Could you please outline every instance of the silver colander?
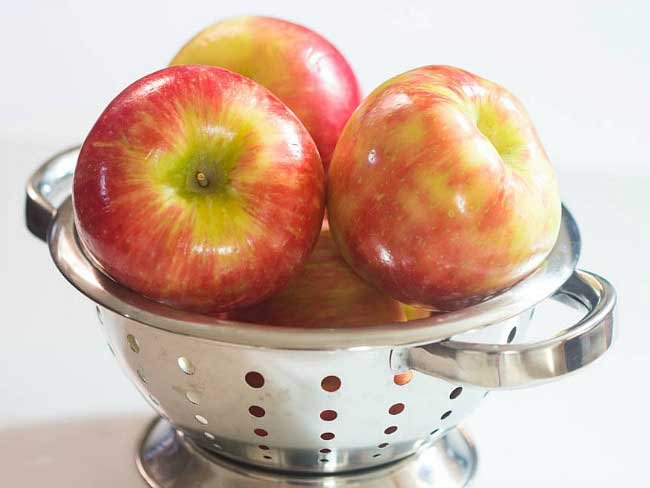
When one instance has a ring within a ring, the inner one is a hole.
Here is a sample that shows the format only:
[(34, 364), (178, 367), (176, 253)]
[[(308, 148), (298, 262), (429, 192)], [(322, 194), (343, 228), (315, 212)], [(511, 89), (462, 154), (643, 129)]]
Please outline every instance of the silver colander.
[[(615, 293), (609, 282), (592, 273), (575, 270), (580, 246), (579, 232), (571, 215), (565, 208), (559, 239), (547, 261), (531, 276), (497, 297), (465, 310), (415, 321), (352, 329), (306, 329), (232, 323), (172, 309), (146, 299), (118, 285), (98, 271), (84, 253), (75, 234), (72, 203), (68, 195), (78, 152), (76, 148), (53, 157), (34, 174), (27, 187), (27, 225), (33, 233), (48, 242), (54, 262), (66, 278), (96, 304), (97, 318), (119, 365), (152, 407), (185, 440), (203, 452), (258, 467), (293, 473), (338, 473), (382, 466), (432, 446), (479, 406), (488, 390), (522, 387), (556, 378), (585, 366), (603, 354), (611, 344)], [(548, 297), (586, 307), (586, 314), (577, 324), (542, 342), (525, 343), (526, 330), (535, 306)], [(55, 207), (55, 193), (63, 203)]]

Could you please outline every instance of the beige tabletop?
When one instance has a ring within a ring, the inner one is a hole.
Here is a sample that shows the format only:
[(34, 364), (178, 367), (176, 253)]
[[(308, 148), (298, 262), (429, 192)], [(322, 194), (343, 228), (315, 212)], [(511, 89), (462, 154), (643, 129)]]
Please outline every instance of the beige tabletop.
[(36, 487), (41, 486), (111, 488), (143, 488), (147, 486), (136, 471), (134, 456), (137, 440), (151, 416), (131, 415), (127, 416), (102, 417), (32, 425), (0, 431), (0, 451), (3, 456), (3, 487)]

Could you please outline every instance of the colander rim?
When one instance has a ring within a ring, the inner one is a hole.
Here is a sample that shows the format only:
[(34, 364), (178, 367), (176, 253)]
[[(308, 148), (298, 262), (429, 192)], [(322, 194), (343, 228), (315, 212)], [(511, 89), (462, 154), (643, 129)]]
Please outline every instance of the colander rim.
[(71, 198), (69, 196), (57, 210), (56, 216), (48, 234), (48, 244), (52, 258), (59, 270), (72, 285), (97, 304), (128, 319), (169, 332), (236, 346), (288, 350), (339, 350), (404, 347), (439, 342), (456, 335), (504, 321), (523, 313), (550, 296), (571, 276), (577, 265), (581, 247), (581, 239), (575, 219), (564, 205), (558, 238), (549, 256), (533, 273), (509, 289), (479, 304), (457, 311), (417, 320), (351, 328), (317, 328), (283, 327), (223, 320), (191, 312), (178, 310), (148, 299), (116, 283), (99, 270), (85, 254), (76, 235)]

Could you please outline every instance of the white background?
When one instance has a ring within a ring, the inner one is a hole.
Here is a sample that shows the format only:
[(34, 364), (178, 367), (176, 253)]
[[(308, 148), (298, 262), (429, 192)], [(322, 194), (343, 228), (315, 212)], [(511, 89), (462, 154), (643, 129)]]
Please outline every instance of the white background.
[[(87, 0), (71, 2), (6, 2), (0, 17), (0, 191), (3, 201), (0, 216), (0, 296), (3, 314), (0, 324), (0, 471), (33, 472), (44, 460), (19, 457), (3, 466), (12, 450), (10, 439), (22, 437), (39, 446), (39, 432), (50, 432), (58, 421), (69, 419), (72, 430), (79, 418), (147, 412), (147, 407), (116, 367), (95, 324), (92, 307), (57, 274), (43, 245), (25, 231), (23, 221), (23, 185), (30, 172), (52, 153), (81, 141), (102, 109), (124, 86), (147, 73), (164, 66), (186, 39), (213, 21), (236, 14), (255, 13), (279, 16), (308, 25), (332, 40), (352, 63), (366, 92), (395, 73), (426, 64), (453, 64), (502, 83), (521, 98), (528, 109), (559, 172), (563, 197), (580, 222), (584, 242), (581, 266), (598, 272), (613, 281), (620, 293), (618, 342), (608, 356), (581, 374), (542, 388), (494, 394), (468, 424), (481, 450), (481, 470), (476, 486), (595, 486), (633, 486), (644, 484), (650, 405), (648, 387), (650, 330), (644, 310), (650, 293), (650, 266), (648, 262), (650, 194), (650, 36), (647, 26), (650, 10), (645, 2), (490, 2), (388, 1), (358, 2), (217, 1), (153, 2)], [(49, 480), (51, 486), (79, 486), (69, 471)], [(121, 469), (103, 459), (96, 470)]]

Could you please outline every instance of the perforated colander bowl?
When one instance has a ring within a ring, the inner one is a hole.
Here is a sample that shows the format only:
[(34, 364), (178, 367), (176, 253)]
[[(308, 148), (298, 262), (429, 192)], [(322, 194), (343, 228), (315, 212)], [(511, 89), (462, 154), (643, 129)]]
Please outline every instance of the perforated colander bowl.
[[(615, 294), (609, 282), (591, 273), (575, 270), (580, 244), (579, 234), (571, 215), (565, 209), (559, 239), (549, 258), (536, 272), (506, 292), (483, 303), (461, 311), (409, 322), (353, 329), (307, 329), (233, 323), (175, 310), (147, 300), (103, 276), (84, 253), (75, 234), (72, 204), (68, 197), (57, 209), (50, 199), (56, 191), (68, 193), (78, 151), (72, 150), (53, 157), (34, 174), (27, 187), (27, 223), (31, 231), (48, 242), (54, 262), (71, 283), (97, 304), (97, 317), (120, 366), (157, 413), (199, 447), (251, 465), (295, 473), (344, 472), (377, 466), (406, 457), (442, 437), (478, 406), (489, 389), (520, 387), (549, 380), (579, 369), (603, 354), (611, 343)], [(524, 343), (533, 307), (548, 297), (583, 305), (587, 311), (583, 319), (554, 337), (537, 343)]]

